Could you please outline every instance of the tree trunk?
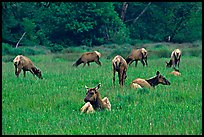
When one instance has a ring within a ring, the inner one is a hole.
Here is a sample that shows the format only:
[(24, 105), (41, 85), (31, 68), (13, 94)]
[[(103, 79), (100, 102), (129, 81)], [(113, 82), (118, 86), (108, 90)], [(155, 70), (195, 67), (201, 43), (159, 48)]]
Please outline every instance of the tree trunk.
[(124, 23), (124, 20), (126, 12), (128, 6), (127, 2), (124, 2), (123, 5), (121, 15), (121, 19)]

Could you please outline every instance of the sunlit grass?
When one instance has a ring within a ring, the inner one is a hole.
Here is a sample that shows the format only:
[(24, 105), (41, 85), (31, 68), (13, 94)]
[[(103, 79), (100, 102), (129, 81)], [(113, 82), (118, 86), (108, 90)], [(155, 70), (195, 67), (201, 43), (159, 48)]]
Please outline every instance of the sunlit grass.
[[(137, 67), (132, 64), (128, 69), (124, 88), (120, 88), (118, 81), (118, 77), (116, 77), (116, 86), (112, 87), (112, 73), (111, 60), (101, 59), (102, 65), (101, 67), (94, 63), (91, 63), (90, 67), (87, 66), (83, 68), (82, 65), (76, 68), (72, 67), (73, 61), (68, 61), (62, 58), (57, 59), (49, 55), (29, 56), (35, 62), (36, 66), (42, 70), (43, 80), (33, 78), (32, 74), (28, 72), (26, 78), (23, 78), (22, 72), (17, 79), (14, 74), (14, 67), (12, 62), (2, 63), (2, 134), (91, 134), (114, 134), (118, 135), (123, 134), (169, 134), (174, 135), (193, 134), (197, 135), (202, 133), (202, 60), (198, 57), (183, 57), (180, 66), (181, 77), (176, 77), (169, 74), (173, 69), (165, 69), (165, 64), (166, 58), (152, 59), (148, 59), (149, 67), (143, 67), (139, 61)], [(86, 92), (84, 86), (92, 87), (96, 86), (100, 81), (101, 85), (100, 92), (102, 97), (107, 96), (110, 100), (112, 107), (112, 111), (97, 112), (93, 114), (80, 114), (80, 109), (84, 103), (83, 101)], [(138, 77), (146, 79), (156, 75), (157, 70), (171, 82), (170, 86), (159, 85), (154, 89), (149, 89), (135, 90), (130, 88), (131, 81)]]

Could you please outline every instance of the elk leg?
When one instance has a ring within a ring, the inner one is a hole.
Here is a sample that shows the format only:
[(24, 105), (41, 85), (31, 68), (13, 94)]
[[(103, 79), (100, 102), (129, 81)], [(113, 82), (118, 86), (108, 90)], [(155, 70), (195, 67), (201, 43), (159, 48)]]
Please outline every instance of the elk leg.
[(123, 87), (124, 83), (124, 75), (123, 77), (124, 73), (125, 72), (122, 72), (121, 77), (121, 84)]
[(90, 64), (91, 63), (87, 62), (88, 66), (90, 66)]
[(87, 62), (84, 62), (83, 67), (85, 67), (86, 63)]
[(118, 75), (119, 83), (121, 86), (121, 74), (119, 70)]
[(126, 75), (126, 71), (123, 71), (123, 76), (122, 74), (123, 78), (122, 76), (123, 82), (123, 86), (124, 84), (124, 82), (127, 76)]
[(18, 68), (18, 70), (16, 74), (17, 78), (18, 77), (21, 71), (21, 68)]
[(26, 77), (26, 71), (24, 70), (23, 69), (24, 77)]
[(127, 72), (123, 71), (122, 76), (122, 85), (124, 85), (124, 82), (126, 77), (126, 73)]
[(138, 60), (135, 60), (135, 67), (137, 67)]
[(147, 61), (147, 56), (145, 59), (146, 66), (148, 66)]
[(143, 65), (144, 68), (145, 65), (144, 60), (142, 59), (140, 60)]
[(17, 75), (17, 65), (15, 65), (15, 75)]
[(35, 73), (31, 70), (29, 70), (33, 75), (35, 78)]
[(178, 63), (178, 67), (179, 69), (180, 60), (179, 58)]
[(132, 64), (134, 60), (131, 60), (129, 63), (130, 66)]
[(113, 69), (113, 79), (112, 83), (115, 84), (115, 71), (117, 70)]
[(93, 113), (94, 111), (94, 109), (92, 105), (90, 103), (90, 105), (87, 110), (86, 113)]
[(174, 69), (176, 65), (175, 66), (175, 61), (173, 61), (172, 66)]
[(100, 66), (101, 66), (101, 62), (98, 60), (99, 61), (94, 61)]
[(111, 105), (109, 99), (106, 97), (105, 96), (102, 100), (102, 102), (104, 102), (106, 108), (110, 111), (111, 111)]
[(18, 77), (21, 71), (21, 69), (24, 67), (21, 65), (18, 66), (18, 72), (17, 70), (16, 76)]

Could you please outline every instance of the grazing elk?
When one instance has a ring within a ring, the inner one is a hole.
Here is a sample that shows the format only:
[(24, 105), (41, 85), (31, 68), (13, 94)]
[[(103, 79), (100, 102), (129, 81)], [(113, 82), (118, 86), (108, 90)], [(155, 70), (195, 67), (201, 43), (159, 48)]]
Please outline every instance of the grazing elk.
[(87, 52), (83, 53), (79, 59), (73, 64), (73, 66), (77, 66), (76, 67), (82, 63), (84, 63), (83, 66), (83, 68), (86, 64), (87, 63), (89, 67), (91, 65), (88, 63), (92, 62), (96, 62), (99, 66), (101, 66), (101, 62), (99, 60), (100, 56), (101, 58), (101, 53), (97, 52), (99, 51), (95, 51), (93, 52)]
[(176, 50), (172, 51), (170, 60), (168, 63), (166, 60), (166, 67), (171, 67), (172, 65), (174, 69), (177, 65), (179, 69), (180, 60), (181, 56), (181, 50), (179, 49), (174, 49)]
[(86, 85), (85, 87), (87, 91), (86, 96), (84, 99), (85, 104), (86, 103), (81, 109), (81, 113), (91, 113), (97, 111), (105, 110), (106, 109), (110, 111), (111, 111), (111, 105), (109, 99), (106, 97), (105, 96), (102, 100), (99, 92), (100, 91), (98, 91), (101, 85), (100, 82), (96, 87), (92, 88), (88, 88)]
[(148, 66), (147, 59), (147, 54), (148, 54), (146, 49), (144, 48), (140, 48), (142, 49), (133, 49), (126, 59), (127, 64), (129, 64), (129, 65), (133, 63), (134, 60), (135, 62), (135, 68), (137, 65), (138, 60), (140, 60), (144, 67), (145, 65)]
[(30, 71), (33, 75), (34, 76), (36, 75), (38, 78), (43, 79), (42, 76), (41, 72), (33, 63), (30, 59), (22, 55), (18, 55), (18, 57), (17, 55), (13, 61), (15, 68), (15, 75), (18, 77), (22, 69), (24, 73), (24, 78), (26, 75), (26, 71)]
[(169, 74), (173, 74), (175, 76), (180, 76), (181, 74), (179, 70), (175, 68), (174, 67), (174, 71), (173, 71)]
[(113, 77), (113, 84), (115, 84), (115, 74), (116, 70), (118, 73), (119, 83), (122, 87), (124, 84), (124, 82), (127, 76), (126, 75), (126, 71), (127, 73), (128, 66), (124, 58), (119, 55), (117, 55), (117, 57), (116, 55), (112, 61)]
[(144, 79), (138, 78), (132, 81), (131, 86), (133, 88), (141, 88), (145, 87), (148, 88), (152, 88), (153, 86), (153, 88), (159, 84), (168, 85), (170, 85), (170, 83), (165, 77), (161, 75), (159, 71), (157, 71), (156, 74), (157, 75), (153, 77), (148, 79)]

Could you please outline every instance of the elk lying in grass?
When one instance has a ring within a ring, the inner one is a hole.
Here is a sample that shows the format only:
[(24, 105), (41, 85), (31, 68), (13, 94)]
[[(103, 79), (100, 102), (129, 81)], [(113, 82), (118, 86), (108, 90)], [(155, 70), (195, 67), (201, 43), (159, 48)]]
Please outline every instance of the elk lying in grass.
[(175, 76), (180, 76), (181, 74), (179, 70), (175, 68), (174, 67), (174, 71), (173, 71), (169, 74), (173, 74)]
[(126, 75), (126, 71), (127, 73), (128, 66), (124, 58), (119, 55), (117, 55), (117, 57), (116, 55), (112, 61), (113, 77), (113, 84), (115, 84), (115, 74), (116, 70), (118, 73), (119, 83), (122, 87), (124, 84), (124, 82), (127, 76)]
[(144, 67), (145, 65), (148, 66), (147, 59), (147, 54), (148, 54), (146, 49), (144, 48), (140, 48), (142, 49), (133, 49), (126, 59), (127, 64), (129, 64), (129, 65), (133, 63), (134, 60), (135, 62), (135, 68), (137, 66), (138, 60), (140, 60)]
[(87, 63), (89, 67), (91, 65), (88, 63), (92, 62), (96, 62), (99, 66), (101, 66), (101, 62), (99, 60), (100, 56), (101, 58), (101, 53), (97, 52), (99, 51), (95, 51), (93, 52), (87, 52), (83, 53), (79, 59), (73, 64), (73, 66), (77, 66), (76, 67), (82, 63), (84, 63), (83, 66), (83, 68), (86, 64)]
[(105, 110), (106, 109), (110, 111), (111, 111), (111, 105), (109, 99), (106, 97), (105, 96), (102, 100), (100, 94), (98, 90), (99, 90), (101, 84), (99, 83), (96, 87), (92, 88), (88, 88), (86, 85), (85, 87), (87, 91), (86, 96), (84, 100), (85, 103), (86, 101), (86, 103), (81, 109), (81, 113), (91, 113), (97, 111)]
[(179, 49), (174, 49), (176, 50), (172, 51), (170, 60), (168, 63), (166, 60), (166, 67), (171, 67), (172, 65), (174, 69), (177, 65), (179, 69), (180, 60), (181, 56), (181, 50)]
[(132, 81), (131, 86), (133, 88), (144, 88), (142, 87), (148, 88), (152, 88), (153, 86), (153, 88), (159, 84), (168, 85), (170, 85), (170, 83), (165, 77), (161, 75), (159, 71), (157, 71), (156, 74), (157, 75), (153, 77), (148, 79), (144, 79), (138, 78)]
[(18, 77), (22, 69), (24, 73), (24, 78), (26, 75), (26, 71), (30, 71), (33, 75), (34, 76), (36, 75), (38, 78), (43, 79), (42, 76), (41, 72), (33, 63), (30, 59), (22, 55), (18, 55), (18, 57), (17, 55), (13, 61), (15, 68), (15, 75)]

